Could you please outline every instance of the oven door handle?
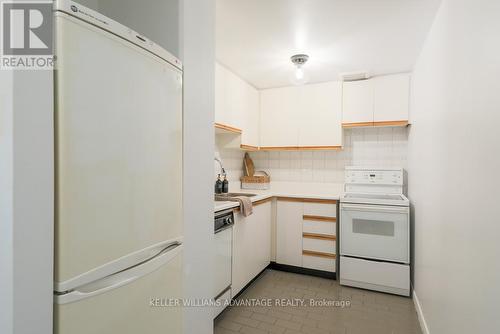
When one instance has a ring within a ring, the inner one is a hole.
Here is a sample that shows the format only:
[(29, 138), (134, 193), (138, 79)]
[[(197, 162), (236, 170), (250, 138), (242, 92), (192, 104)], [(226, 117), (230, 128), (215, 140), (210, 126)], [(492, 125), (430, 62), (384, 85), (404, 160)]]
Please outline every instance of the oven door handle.
[(342, 204), (341, 208), (341, 212), (342, 210), (349, 211), (366, 211), (384, 213), (406, 213), (410, 212), (408, 207), (404, 207), (372, 206), (360, 205), (350, 204)]

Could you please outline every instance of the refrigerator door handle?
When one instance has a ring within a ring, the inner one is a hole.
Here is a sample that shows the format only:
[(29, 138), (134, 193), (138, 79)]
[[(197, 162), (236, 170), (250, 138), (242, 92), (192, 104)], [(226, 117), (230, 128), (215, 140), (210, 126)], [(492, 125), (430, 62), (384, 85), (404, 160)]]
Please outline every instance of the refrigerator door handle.
[(182, 243), (183, 239), (182, 237), (166, 240), (135, 252), (124, 256), (113, 261), (109, 262), (82, 274), (62, 282), (54, 282), (54, 291), (58, 294), (73, 290), (77, 288), (91, 283), (116, 273), (130, 268), (140, 263), (143, 263), (151, 259), (161, 253), (166, 248), (176, 244)]
[(166, 247), (154, 256), (148, 259), (130, 267), (100, 279), (64, 292), (56, 292), (54, 298), (54, 303), (59, 304), (65, 304), (92, 297), (109, 291), (130, 283), (156, 270), (170, 262), (173, 259), (182, 251), (183, 245), (179, 242), (175, 242)]

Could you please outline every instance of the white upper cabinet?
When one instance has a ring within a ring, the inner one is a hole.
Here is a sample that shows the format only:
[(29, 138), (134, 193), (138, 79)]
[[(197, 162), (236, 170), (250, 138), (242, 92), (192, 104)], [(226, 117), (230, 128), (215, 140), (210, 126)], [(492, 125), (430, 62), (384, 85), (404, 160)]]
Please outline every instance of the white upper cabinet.
[(342, 86), (340, 82), (331, 82), (326, 83), (261, 90), (261, 146), (265, 149), (271, 147), (338, 147), (342, 145), (341, 117)]
[(341, 126), (342, 104), (342, 86), (341, 82), (330, 82), (326, 83), (302, 86), (301, 89), (299, 108), (299, 147), (320, 146), (342, 146), (342, 130)]
[(372, 80), (359, 80), (361, 81), (343, 82), (343, 100), (342, 123), (369, 123), (373, 122), (373, 84)]
[(409, 74), (399, 74), (395, 75), (392, 75), (376, 77), (373, 79), (374, 97), (374, 122), (399, 121), (408, 121), (410, 78)]
[[(228, 116), (225, 115), (226, 111), (226, 103), (225, 99), (226, 95), (226, 77), (225, 79), (226, 70), (216, 62), (215, 67), (215, 122), (223, 124), (228, 122)], [(230, 125), (229, 123), (224, 125)]]
[(224, 69), (225, 71), (224, 77), (225, 79), (225, 105), (224, 116), (226, 119), (226, 121), (222, 120), (222, 123), (228, 125), (233, 126), (242, 130), (244, 113), (244, 100), (243, 102), (244, 94), (244, 83), (238, 77), (228, 70)]
[(242, 80), (222, 66), (216, 62), (215, 71), (215, 122), (228, 126), (241, 129), (243, 113), (242, 100), (244, 93), (243, 85), (240, 81)]
[(215, 66), (215, 122), (220, 124), (238, 129), (242, 131), (242, 145), (259, 146), (259, 93), (256, 89), (220, 64), (216, 63)]
[(245, 145), (256, 147), (260, 146), (260, 95), (258, 90), (251, 86), (245, 83), (244, 95), (243, 100), (243, 106), (242, 131), (243, 129), (241, 143)]
[(260, 101), (261, 111), (261, 146), (266, 147), (283, 147), (298, 146), (299, 140), (299, 110), (298, 106), (299, 100), (299, 91), (298, 87), (284, 87), (286, 88), (267, 89), (261, 91)]
[(348, 82), (344, 82), (343, 87), (343, 98), (342, 123), (344, 127), (359, 126), (388, 125), (404, 125), (408, 122), (409, 98), (409, 90), (410, 74), (401, 74), (381, 76), (366, 80)]

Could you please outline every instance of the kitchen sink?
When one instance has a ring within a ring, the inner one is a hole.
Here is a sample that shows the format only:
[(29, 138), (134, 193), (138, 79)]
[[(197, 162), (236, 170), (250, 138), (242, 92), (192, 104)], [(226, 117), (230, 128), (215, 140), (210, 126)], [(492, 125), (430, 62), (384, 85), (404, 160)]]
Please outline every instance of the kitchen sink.
[(218, 201), (226, 201), (230, 198), (240, 196), (249, 197), (253, 197), (257, 195), (258, 194), (246, 193), (227, 193), (223, 194), (215, 194), (215, 200)]

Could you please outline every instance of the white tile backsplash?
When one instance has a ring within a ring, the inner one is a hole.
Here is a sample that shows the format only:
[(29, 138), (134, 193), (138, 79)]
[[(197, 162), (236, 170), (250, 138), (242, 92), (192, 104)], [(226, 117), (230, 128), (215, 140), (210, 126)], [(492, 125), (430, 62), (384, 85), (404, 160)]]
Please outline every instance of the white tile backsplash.
[(344, 133), (344, 148), (339, 151), (309, 151), (291, 152), (287, 151), (279, 152), (251, 152), (250, 155), (254, 161), (257, 170), (267, 170), (271, 175), (272, 180), (279, 181), (304, 182), (344, 182), (344, 166), (359, 165), (381, 167), (401, 167), (406, 168), (407, 150), (407, 128), (386, 128), (368, 128), (346, 129)]
[[(407, 167), (407, 128), (400, 128), (382, 127), (380, 128), (357, 128), (344, 130), (344, 146), (342, 150), (336, 151), (291, 151), (251, 152), (250, 156), (254, 162), (256, 170), (264, 170), (270, 173), (272, 180), (277, 181), (304, 182), (344, 182), (344, 172), (345, 166), (358, 165), (380, 167)], [(217, 149), (223, 161), (229, 181), (238, 181), (243, 174), (243, 158), (245, 152), (235, 149), (224, 149), (217, 143)], [(219, 169), (216, 163), (216, 175)]]

